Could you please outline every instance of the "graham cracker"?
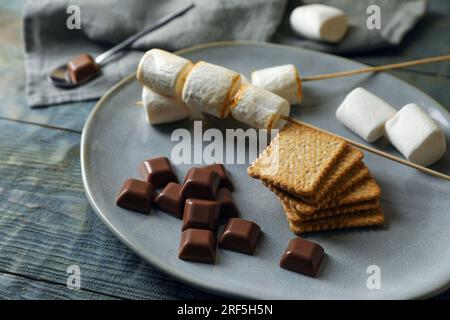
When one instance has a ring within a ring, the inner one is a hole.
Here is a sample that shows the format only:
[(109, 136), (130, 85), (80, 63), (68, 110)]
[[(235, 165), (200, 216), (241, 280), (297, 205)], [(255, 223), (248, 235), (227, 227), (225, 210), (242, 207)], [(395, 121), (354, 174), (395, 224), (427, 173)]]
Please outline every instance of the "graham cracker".
[(348, 190), (338, 196), (337, 198), (333, 199), (324, 205), (321, 209), (323, 209), (355, 203), (364, 201), (368, 201), (372, 200), (379, 199), (381, 195), (381, 189), (372, 176), (371, 176), (364, 179), (360, 182), (353, 186)]
[(374, 209), (331, 217), (308, 221), (294, 223), (289, 221), (290, 229), (295, 233), (311, 232), (347, 228), (351, 228), (373, 226), (381, 226), (384, 222), (384, 216), (380, 208)]
[(281, 189), (297, 196), (312, 195), (317, 189), (322, 180), (339, 157), (345, 151), (346, 143), (344, 140), (310, 128), (299, 124), (287, 123), (284, 127), (272, 141), (268, 147), (263, 151), (247, 170), (248, 174), (252, 177), (259, 179), (266, 183)]
[(295, 209), (303, 214), (311, 214), (320, 209), (324, 207), (331, 201), (338, 198), (340, 194), (341, 194), (359, 182), (366, 178), (370, 176), (369, 170), (362, 163), (357, 165), (345, 176), (345, 180), (333, 189), (328, 192), (319, 202), (315, 203), (310, 203), (306, 202), (301, 198), (295, 197), (284, 191), (280, 189), (267, 184), (265, 184), (268, 188), (278, 196), (282, 201), (289, 202), (290, 207)]
[(335, 185), (337, 185), (356, 165), (360, 163), (364, 156), (363, 152), (348, 145), (345, 151), (338, 159), (333, 167), (329, 171), (317, 189), (317, 192), (309, 196), (302, 197), (305, 202), (314, 203), (318, 202), (323, 196), (327, 194), (329, 190), (333, 189)]
[(363, 201), (361, 202), (344, 205), (326, 209), (322, 209), (315, 212), (311, 214), (302, 214), (288, 205), (290, 204), (282, 201), (282, 206), (287, 218), (289, 222), (296, 223), (300, 222), (320, 219), (339, 215), (352, 213), (367, 210), (380, 208), (380, 204), (378, 199), (373, 200)]

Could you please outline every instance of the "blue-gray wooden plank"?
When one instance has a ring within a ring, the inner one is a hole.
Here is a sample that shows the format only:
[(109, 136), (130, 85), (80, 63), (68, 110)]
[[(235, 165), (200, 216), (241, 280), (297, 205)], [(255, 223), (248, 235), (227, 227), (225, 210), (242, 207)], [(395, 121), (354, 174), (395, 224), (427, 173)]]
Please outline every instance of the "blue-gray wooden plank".
[(69, 299), (92, 300), (115, 299), (112, 297), (103, 295), (98, 293), (82, 290), (72, 290), (67, 288), (67, 286), (60, 285), (47, 282), (38, 281), (10, 274), (0, 273), (0, 299), (9, 299), (20, 300), (24, 299), (28, 300), (57, 299)]
[(127, 248), (105, 227), (92, 210), (86, 200), (81, 180), (79, 157), (79, 145), (80, 135), (76, 133), (21, 124), (0, 120), (0, 178), (0, 272), (22, 275), (43, 282), (48, 281), (66, 285), (67, 276), (66, 267), (76, 264), (81, 268), (81, 284), (84, 289), (120, 298), (151, 298), (155, 299), (168, 298), (208, 298), (213, 297), (181, 284), (151, 267)]

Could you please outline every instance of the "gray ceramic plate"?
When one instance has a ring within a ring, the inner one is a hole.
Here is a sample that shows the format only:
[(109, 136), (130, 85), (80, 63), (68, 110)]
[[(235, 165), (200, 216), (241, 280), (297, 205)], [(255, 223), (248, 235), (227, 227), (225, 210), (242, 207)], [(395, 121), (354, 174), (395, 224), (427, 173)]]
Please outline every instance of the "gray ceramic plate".
[[(257, 181), (246, 176), (246, 165), (227, 165), (236, 189), (233, 194), (241, 212), (241, 216), (256, 221), (262, 228), (264, 234), (254, 257), (219, 249), (215, 266), (182, 261), (176, 257), (180, 236), (180, 221), (157, 210), (147, 216), (115, 207), (115, 199), (122, 182), (129, 177), (138, 177), (137, 166), (144, 159), (164, 155), (169, 156), (174, 144), (170, 138), (173, 130), (181, 126), (192, 131), (192, 120), (164, 126), (151, 126), (147, 124), (142, 109), (135, 104), (141, 94), (141, 86), (132, 75), (112, 88), (99, 102), (88, 119), (84, 128), (81, 147), (82, 174), (87, 196), (92, 206), (103, 221), (120, 239), (145, 260), (178, 279), (208, 291), (235, 297), (287, 299), (375, 299), (418, 298), (436, 294), (449, 287), (450, 279), (450, 210), (449, 183), (379, 157), (366, 153), (365, 161), (383, 189), (382, 206), (386, 216), (386, 226), (380, 229), (362, 229), (308, 234), (304, 237), (323, 245), (327, 254), (318, 277), (314, 279), (279, 268), (279, 260), (288, 243), (295, 236), (290, 232), (277, 199)], [(448, 145), (450, 134), (450, 116), (438, 103), (419, 90), (387, 74), (367, 75), (304, 84), (304, 104), (292, 109), (292, 115), (310, 123), (359, 141), (358, 137), (346, 129), (335, 119), (334, 111), (347, 93), (357, 86), (362, 86), (382, 97), (398, 108), (409, 102), (415, 102), (423, 106), (445, 131)], [(179, 52), (193, 61), (204, 60), (231, 68), (249, 76), (252, 70), (287, 63), (296, 64), (305, 76), (357, 68), (363, 65), (339, 57), (291, 47), (265, 44), (232, 42), (199, 46)], [(381, 290), (369, 290), (367, 286), (367, 270), (373, 264), (381, 269)], [(220, 129), (238, 127), (238, 123), (231, 120), (221, 121), (206, 117), (203, 128), (216, 127)], [(434, 168), (449, 173), (449, 151)], [(384, 140), (375, 145), (389, 152), (396, 153)], [(190, 166), (182, 165), (175, 168), (181, 179)]]

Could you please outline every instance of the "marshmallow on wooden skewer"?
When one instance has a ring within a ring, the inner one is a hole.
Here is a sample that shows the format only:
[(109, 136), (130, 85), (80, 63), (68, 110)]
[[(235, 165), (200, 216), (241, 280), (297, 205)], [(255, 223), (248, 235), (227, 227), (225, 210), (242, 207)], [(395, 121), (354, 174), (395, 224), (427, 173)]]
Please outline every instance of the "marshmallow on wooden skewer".
[(401, 108), (394, 117), (387, 121), (385, 125), (386, 135), (390, 142), (410, 161), (420, 165), (427, 166), (435, 162), (442, 157), (446, 150), (446, 144), (445, 137), (441, 129), (433, 119), (416, 104), (410, 103)]
[(384, 133), (384, 126), (385, 122), (394, 116), (397, 110), (377, 96), (366, 90), (364, 88), (358, 87), (349, 93), (336, 111), (336, 118), (351, 130), (367, 141), (372, 142), (380, 138)]
[(192, 108), (220, 118), (226, 118), (229, 114), (229, 104), (231, 99), (236, 92), (240, 85), (240, 74), (226, 68), (202, 61), (196, 63), (187, 77), (184, 86), (182, 94), (182, 99), (186, 105)]
[(286, 123), (280, 116), (288, 116), (290, 111), (290, 105), (288, 101), (266, 90), (250, 84), (243, 84), (232, 99), (230, 108), (232, 116), (237, 120), (256, 128), (273, 129), (281, 128)]
[(293, 10), (290, 16), (290, 23), (293, 30), (299, 35), (310, 39), (331, 42), (337, 42), (341, 40), (345, 34), (348, 28), (347, 18), (344, 12), (339, 9), (321, 4), (311, 4), (298, 7)]
[(144, 86), (142, 94), (142, 100), (144, 108), (146, 111), (147, 121), (152, 124), (161, 124), (173, 122), (181, 120), (190, 116), (190, 111), (188, 107), (180, 100), (162, 95)]
[(193, 63), (187, 59), (160, 49), (152, 49), (147, 51), (141, 59), (137, 69), (137, 79), (144, 85), (156, 92), (171, 97), (175, 97), (179, 100), (183, 88), (186, 76), (193, 67)]
[(297, 68), (291, 64), (283, 65), (263, 69), (252, 72), (251, 79), (253, 85), (263, 88), (274, 93), (287, 100), (291, 104), (299, 104), (302, 100), (302, 85)]

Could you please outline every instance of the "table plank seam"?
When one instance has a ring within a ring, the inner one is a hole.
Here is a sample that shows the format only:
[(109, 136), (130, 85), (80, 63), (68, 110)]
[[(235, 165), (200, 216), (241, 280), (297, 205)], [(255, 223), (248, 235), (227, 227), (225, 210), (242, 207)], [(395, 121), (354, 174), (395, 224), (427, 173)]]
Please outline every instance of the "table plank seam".
[(30, 121), (17, 119), (6, 117), (0, 116), (0, 120), (14, 122), (18, 123), (31, 125), (41, 127), (48, 129), (57, 130), (73, 133), (80, 134), (82, 133), (82, 131), (68, 128), (51, 125), (47, 124), (34, 122)]
[[(59, 283), (55, 281), (52, 281), (44, 279), (40, 279), (38, 278), (20, 274), (0, 269), (0, 274), (4, 274), (13, 276), (28, 280), (49, 284), (62, 287), (67, 287), (66, 284)], [(90, 293), (106, 296), (111, 298), (123, 300), (128, 299), (125, 297), (123, 297), (102, 292), (90, 289), (80, 288), (78, 290)], [(69, 290), (71, 289), (66, 289)]]

